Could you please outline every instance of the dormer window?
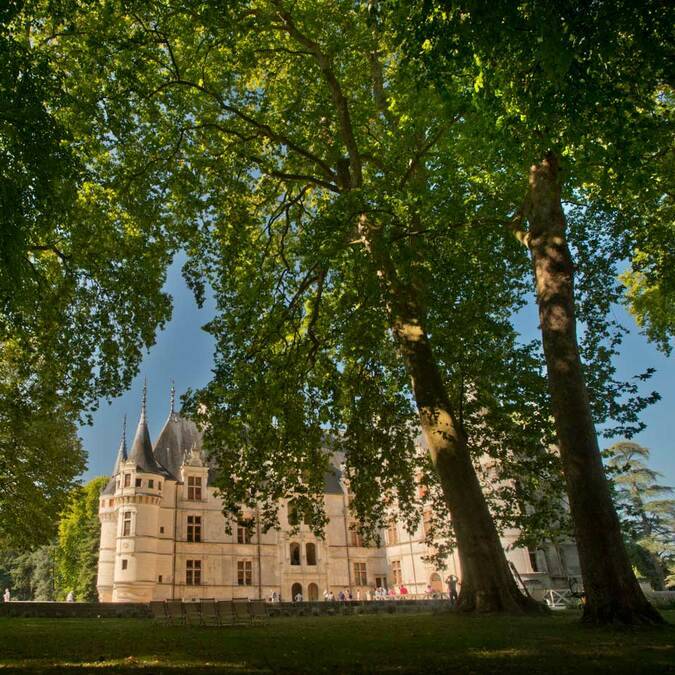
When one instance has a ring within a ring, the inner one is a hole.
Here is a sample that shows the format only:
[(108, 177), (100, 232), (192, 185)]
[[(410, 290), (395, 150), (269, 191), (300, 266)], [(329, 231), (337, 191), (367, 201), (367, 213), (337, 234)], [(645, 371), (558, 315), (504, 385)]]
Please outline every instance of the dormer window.
[(198, 501), (202, 500), (202, 478), (198, 476), (188, 476), (188, 500)]
[(142, 479), (138, 478), (137, 477), (135, 481), (135, 485), (137, 488), (141, 488), (142, 486)]
[(154, 489), (154, 481), (153, 479), (149, 479), (148, 482), (148, 488), (150, 489)]
[(131, 481), (131, 474), (128, 473), (124, 475), (124, 487), (130, 487)]

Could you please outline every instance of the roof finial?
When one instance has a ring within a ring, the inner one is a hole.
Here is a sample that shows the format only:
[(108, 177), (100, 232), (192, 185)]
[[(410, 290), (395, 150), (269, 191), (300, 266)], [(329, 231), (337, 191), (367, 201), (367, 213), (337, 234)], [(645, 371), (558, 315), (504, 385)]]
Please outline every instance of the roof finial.
[(143, 394), (142, 398), (142, 402), (141, 419), (145, 419), (146, 415), (147, 399), (147, 377), (145, 377), (144, 380)]
[(174, 417), (175, 413), (175, 382), (172, 378), (171, 382), (171, 386), (170, 409), (170, 416)]
[(126, 412), (123, 417), (122, 437), (121, 442), (123, 457), (125, 460), (127, 457), (126, 435), (127, 431), (127, 417)]

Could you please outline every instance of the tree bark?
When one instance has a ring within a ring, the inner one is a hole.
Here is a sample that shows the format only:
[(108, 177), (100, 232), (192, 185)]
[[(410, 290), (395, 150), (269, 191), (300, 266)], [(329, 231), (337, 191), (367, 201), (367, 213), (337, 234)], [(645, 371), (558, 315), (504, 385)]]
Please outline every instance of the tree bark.
[(508, 565), (504, 551), (473, 465), (466, 437), (456, 419), (428, 336), (423, 326), (423, 314), (413, 285), (401, 283), (378, 232), (366, 226), (362, 217), (361, 231), (367, 247), (379, 269), (387, 296), (391, 327), (411, 382), (423, 433), (434, 466), (438, 473), (445, 498), (451, 514), (462, 571), (458, 608), (463, 611), (489, 612), (540, 613), (546, 612), (545, 606), (524, 595), (518, 588)]
[(532, 166), (526, 215), (529, 223), (527, 242), (533, 262), (539, 317), (548, 374), (548, 383), (585, 589), (584, 621), (591, 623), (662, 623), (662, 618), (646, 599), (633, 574), (604, 472), (578, 348), (574, 302), (574, 267), (566, 239), (566, 226), (560, 196), (559, 164), (554, 154), (549, 153), (539, 164)]

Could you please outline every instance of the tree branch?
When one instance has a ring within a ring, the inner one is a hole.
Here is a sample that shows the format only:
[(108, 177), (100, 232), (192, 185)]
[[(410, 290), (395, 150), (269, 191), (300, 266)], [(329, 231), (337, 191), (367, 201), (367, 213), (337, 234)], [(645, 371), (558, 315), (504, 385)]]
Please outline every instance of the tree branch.
[(147, 99), (172, 86), (180, 86), (194, 89), (213, 99), (221, 109), (231, 114), (257, 130), (265, 137), (284, 145), (294, 152), (317, 165), (329, 181), (335, 181), (335, 176), (329, 165), (319, 157), (296, 143), (285, 135), (275, 131), (267, 124), (260, 122), (250, 115), (229, 104), (218, 94), (202, 84), (179, 78), (174, 78), (161, 84), (148, 94)]
[(452, 119), (441, 125), (437, 132), (430, 137), (425, 144), (421, 146), (410, 161), (408, 167), (403, 175), (399, 184), (399, 189), (402, 189), (406, 183), (419, 167), (421, 160), (432, 147), (436, 144), (443, 134), (447, 131), (462, 117), (459, 113)]
[(351, 187), (360, 187), (362, 183), (362, 168), (361, 159), (353, 131), (348, 103), (333, 70), (331, 60), (321, 49), (319, 44), (302, 33), (295, 24), (291, 16), (284, 8), (280, 0), (271, 0), (277, 8), (279, 16), (283, 22), (284, 29), (299, 43), (310, 51), (323, 74), (331, 95), (337, 113), (341, 138), (346, 146), (349, 159), (351, 183)]

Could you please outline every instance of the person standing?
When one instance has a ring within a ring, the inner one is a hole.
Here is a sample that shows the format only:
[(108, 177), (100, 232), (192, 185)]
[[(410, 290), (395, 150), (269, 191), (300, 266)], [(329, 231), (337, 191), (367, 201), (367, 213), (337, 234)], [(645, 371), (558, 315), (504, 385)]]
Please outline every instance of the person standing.
[(448, 593), (450, 601), (451, 606), (455, 606), (457, 602), (458, 598), (457, 586), (459, 582), (457, 577), (452, 573), (446, 580), (448, 587)]
[(74, 603), (75, 599), (74, 598), (74, 594), (72, 590), (70, 590), (67, 595), (66, 600), (67, 603)]
[(3, 595), (3, 601), (6, 602), (10, 602), (11, 598), (11, 596), (9, 588), (6, 588)]

